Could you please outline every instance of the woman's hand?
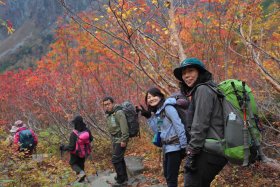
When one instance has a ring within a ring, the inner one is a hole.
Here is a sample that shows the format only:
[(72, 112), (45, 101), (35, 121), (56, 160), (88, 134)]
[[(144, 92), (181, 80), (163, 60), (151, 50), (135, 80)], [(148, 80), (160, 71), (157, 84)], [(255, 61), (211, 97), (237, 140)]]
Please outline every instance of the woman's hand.
[(139, 106), (141, 107), (137, 106), (136, 107), (136, 113), (137, 111), (142, 113), (141, 114), (141, 115), (148, 119), (149, 118), (150, 118), (152, 114), (151, 113), (151, 112), (147, 110), (141, 105)]

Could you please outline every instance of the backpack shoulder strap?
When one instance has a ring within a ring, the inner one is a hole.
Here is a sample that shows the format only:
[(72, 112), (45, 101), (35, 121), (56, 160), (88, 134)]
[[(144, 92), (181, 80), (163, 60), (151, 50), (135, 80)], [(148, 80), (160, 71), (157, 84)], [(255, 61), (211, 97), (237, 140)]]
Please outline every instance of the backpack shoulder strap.
[(76, 136), (77, 134), (77, 138), (79, 136), (79, 132), (75, 129), (74, 128), (73, 132)]
[[(221, 105), (222, 107), (223, 98), (224, 100), (225, 96), (220, 90), (219, 91), (217, 87), (208, 83), (202, 83), (200, 84), (193, 89), (192, 93), (194, 93), (197, 87), (202, 86), (200, 85), (204, 85), (208, 87), (215, 93), (216, 93), (216, 94)], [(194, 104), (195, 100), (194, 102), (194, 97), (190, 95), (188, 96), (191, 96), (191, 102), (194, 108), (195, 106)]]
[(122, 107), (120, 107), (116, 108), (116, 110), (111, 114), (114, 118), (115, 117), (117, 112), (123, 109)]
[[(167, 116), (165, 110), (167, 106), (171, 106), (175, 108), (176, 112), (177, 111), (175, 107), (175, 104), (166, 104), (163, 110), (161, 111), (160, 116), (162, 117), (166, 117), (172, 124), (172, 122), (171, 118)], [(178, 113), (178, 115), (179, 115), (179, 114)]]
[[(222, 108), (222, 113), (223, 125), (224, 123), (224, 119), (225, 121), (224, 117), (223, 104), (223, 100), (225, 97), (225, 96), (220, 90), (219, 91), (217, 87), (207, 83), (203, 83), (199, 85), (205, 85), (209, 87), (213, 92), (214, 90), (214, 93), (216, 93), (220, 104)], [(214, 135), (220, 142), (221, 140), (221, 139), (216, 130), (210, 125), (210, 130), (211, 128)]]
[(125, 112), (123, 111), (123, 107), (121, 106), (117, 108), (114, 112), (113, 114), (112, 112), (112, 115), (118, 123), (119, 123), (118, 117), (117, 119), (116, 117), (116, 113), (121, 110), (122, 110), (125, 116)]
[(206, 85), (207, 86), (217, 94), (218, 98), (224, 98), (225, 96), (224, 95), (217, 87), (210, 84), (206, 84), (208, 83), (202, 85)]

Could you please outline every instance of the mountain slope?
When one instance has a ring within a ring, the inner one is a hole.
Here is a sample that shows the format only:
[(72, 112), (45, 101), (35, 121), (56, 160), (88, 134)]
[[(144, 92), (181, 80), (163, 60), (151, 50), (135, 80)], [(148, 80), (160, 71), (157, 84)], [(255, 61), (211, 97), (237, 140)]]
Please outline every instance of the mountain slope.
[[(49, 44), (53, 41), (53, 31), (56, 26), (56, 21), (59, 16), (65, 15), (63, 8), (58, 0), (7, 0), (5, 6), (0, 6), (0, 18), (7, 19), (12, 22), (16, 31), (12, 35), (8, 35), (4, 29), (0, 30), (0, 72), (11, 69), (23, 68), (31, 66), (47, 52)], [(65, 0), (65, 3), (71, 5), (72, 9), (76, 12), (84, 10), (90, 6), (94, 5), (95, 0)]]

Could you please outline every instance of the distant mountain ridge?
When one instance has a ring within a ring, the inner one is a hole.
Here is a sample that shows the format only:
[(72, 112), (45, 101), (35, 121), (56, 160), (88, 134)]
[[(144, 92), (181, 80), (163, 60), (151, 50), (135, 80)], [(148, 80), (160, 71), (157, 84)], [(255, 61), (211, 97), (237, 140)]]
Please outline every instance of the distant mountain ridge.
[[(7, 34), (4, 28), (0, 29), (0, 72), (11, 69), (23, 68), (29, 66), (33, 66), (35, 61), (39, 59), (47, 52), (49, 44), (53, 41), (53, 31), (56, 26), (55, 24), (58, 17), (65, 14), (64, 10), (58, 0), (6, 0), (6, 6), (0, 6), (0, 17), (6, 20), (10, 20), (16, 30), (12, 35), (7, 35)], [(66, 4), (70, 5), (73, 11), (78, 12), (86, 9), (90, 6), (94, 6), (95, 0), (65, 0)]]

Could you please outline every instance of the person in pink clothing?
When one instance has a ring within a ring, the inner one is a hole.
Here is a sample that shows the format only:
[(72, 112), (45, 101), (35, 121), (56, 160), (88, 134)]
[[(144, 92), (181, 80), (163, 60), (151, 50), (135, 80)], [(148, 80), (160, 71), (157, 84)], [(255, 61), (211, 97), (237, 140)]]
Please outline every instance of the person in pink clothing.
[(34, 150), (35, 150), (38, 143), (38, 138), (37, 136), (32, 129), (27, 128), (26, 124), (22, 123), (24, 122), (20, 120), (18, 120), (15, 122), (15, 126), (18, 127), (14, 139), (14, 145), (17, 151), (22, 152), (26, 152), (26, 156), (30, 156), (32, 155)]

